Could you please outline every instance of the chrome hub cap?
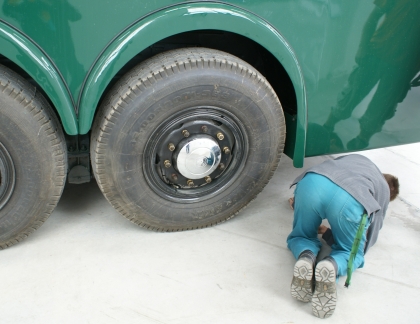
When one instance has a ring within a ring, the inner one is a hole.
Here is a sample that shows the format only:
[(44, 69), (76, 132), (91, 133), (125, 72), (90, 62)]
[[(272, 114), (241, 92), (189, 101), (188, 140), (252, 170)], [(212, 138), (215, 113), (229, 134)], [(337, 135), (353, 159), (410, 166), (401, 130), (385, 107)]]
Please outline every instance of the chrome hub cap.
[(211, 136), (205, 135), (197, 135), (184, 143), (180, 143), (181, 148), (178, 154), (175, 156), (176, 166), (183, 177), (191, 179), (200, 179), (209, 175), (214, 171), (215, 171), (219, 164), (221, 159), (221, 150), (216, 140), (214, 140)]

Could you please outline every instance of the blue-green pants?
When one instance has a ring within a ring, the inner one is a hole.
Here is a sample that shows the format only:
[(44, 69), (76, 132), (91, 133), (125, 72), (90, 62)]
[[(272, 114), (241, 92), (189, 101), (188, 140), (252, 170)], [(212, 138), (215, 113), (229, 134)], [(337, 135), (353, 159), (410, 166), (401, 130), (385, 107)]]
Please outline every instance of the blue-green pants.
[[(327, 219), (330, 225), (335, 243), (332, 246), (332, 251), (330, 255), (335, 260), (338, 267), (338, 275), (346, 275), (347, 271), (347, 265), (352, 246), (360, 223), (364, 212), (364, 207), (347, 192), (324, 176), (313, 173), (307, 173), (305, 177), (296, 185), (295, 193), (293, 229), (287, 239), (288, 248), (291, 250), (297, 260), (303, 250), (309, 250), (317, 256), (321, 246), (317, 231), (323, 219)], [(368, 220), (354, 263), (354, 269), (363, 267), (364, 261), (364, 247), (366, 239), (366, 231), (369, 225)]]

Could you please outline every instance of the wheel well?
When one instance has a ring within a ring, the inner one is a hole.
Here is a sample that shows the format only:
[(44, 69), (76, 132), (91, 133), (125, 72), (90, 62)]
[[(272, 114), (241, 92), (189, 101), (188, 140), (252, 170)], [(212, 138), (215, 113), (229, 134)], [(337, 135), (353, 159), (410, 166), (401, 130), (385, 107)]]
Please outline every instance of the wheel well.
[(126, 73), (133, 67), (146, 59), (162, 52), (174, 49), (186, 47), (205, 47), (219, 50), (227, 52), (240, 58), (256, 68), (269, 82), (278, 96), (284, 110), (291, 114), (297, 114), (297, 103), (295, 91), (291, 80), (284, 68), (270, 52), (256, 42), (238, 34), (228, 32), (213, 30), (199, 30), (178, 34), (164, 39), (156, 43), (142, 51), (126, 64), (117, 74), (110, 83), (105, 91), (99, 103), (99, 105), (104, 96), (113, 85)]
[(7, 58), (0, 54), (0, 64), (7, 67), (8, 68), (25, 79), (27, 81), (36, 88), (36, 91), (40, 92), (47, 101), (52, 108), (60, 123), (61, 124), (62, 124), (61, 120), (55, 106), (42, 88), (27, 72), (15, 63)]
[[(284, 110), (292, 115), (297, 113), (297, 107), (296, 94), (291, 80), (284, 68), (270, 52), (256, 42), (238, 34), (228, 32), (213, 30), (199, 30), (178, 34), (164, 39), (145, 49), (128, 62), (115, 76), (108, 86), (100, 100), (99, 104), (110, 88), (126, 73), (133, 67), (146, 59), (162, 52), (177, 48), (188, 47), (206, 47), (227, 52), (240, 58), (256, 68), (269, 82), (278, 96)], [(0, 64), (4, 65), (23, 77), (40, 91), (53, 108), (58, 116), (56, 109), (44, 91), (24, 70), (4, 56), (0, 55)]]

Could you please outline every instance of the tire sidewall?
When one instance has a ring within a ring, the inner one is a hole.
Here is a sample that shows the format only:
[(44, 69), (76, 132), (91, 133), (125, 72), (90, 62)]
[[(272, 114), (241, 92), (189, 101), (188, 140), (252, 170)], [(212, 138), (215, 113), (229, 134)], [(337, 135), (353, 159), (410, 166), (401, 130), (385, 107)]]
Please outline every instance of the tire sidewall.
[[(184, 228), (186, 222), (193, 228), (218, 223), (232, 216), (247, 204), (266, 184), (277, 164), (280, 147), (278, 140), (281, 135), (279, 124), (283, 117), (278, 99), (272, 93), (257, 75), (247, 75), (230, 71), (209, 68), (184, 71), (154, 81), (146, 80), (151, 86), (141, 87), (141, 92), (124, 96), (124, 101), (119, 104), (123, 113), (114, 119), (110, 118), (112, 129), (107, 137), (107, 145), (105, 162), (105, 169), (112, 170), (105, 175), (105, 179), (113, 194), (107, 198), (111, 201), (120, 201), (119, 208), (123, 209), (123, 213), (133, 215), (132, 221), (139, 223), (144, 222), (158, 228), (162, 227), (162, 220), (165, 220), (165, 227), (175, 229)], [(245, 157), (246, 161), (234, 180), (209, 198), (195, 203), (169, 202), (158, 195), (151, 189), (144, 176), (142, 159), (147, 158), (143, 154), (150, 135), (165, 120), (192, 107), (216, 107), (229, 111), (241, 124), (248, 143), (248, 151)]]
[(53, 147), (44, 128), (51, 127), (49, 122), (41, 126), (32, 112), (19, 104), (14, 98), (7, 96), (0, 96), (0, 105), (2, 109), (0, 116), (0, 141), (6, 149), (12, 160), (15, 171), (15, 185), (10, 198), (0, 211), (0, 243), (13, 244), (13, 240), (20, 236), (26, 236), (42, 224), (49, 215), (53, 207), (50, 200), (52, 194), (61, 194), (61, 190), (57, 193), (56, 183), (57, 179), (51, 179), (52, 174), (56, 173), (56, 166), (52, 159), (56, 154), (63, 153), (60, 146)]

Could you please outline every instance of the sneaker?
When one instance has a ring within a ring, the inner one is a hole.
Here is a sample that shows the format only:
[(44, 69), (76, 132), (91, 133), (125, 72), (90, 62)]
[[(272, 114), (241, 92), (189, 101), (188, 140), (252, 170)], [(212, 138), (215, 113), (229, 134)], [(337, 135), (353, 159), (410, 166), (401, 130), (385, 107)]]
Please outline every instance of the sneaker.
[(315, 256), (309, 251), (305, 251), (301, 253), (294, 267), (294, 274), (291, 285), (291, 295), (298, 300), (303, 302), (307, 302), (311, 301), (313, 290), (314, 283), (313, 278), (313, 272)]
[(320, 318), (325, 318), (330, 317), (333, 313), (336, 307), (337, 300), (336, 285), (336, 270), (333, 263), (329, 260), (324, 259), (317, 264), (315, 271), (315, 287), (312, 298), (312, 309), (314, 315)]

